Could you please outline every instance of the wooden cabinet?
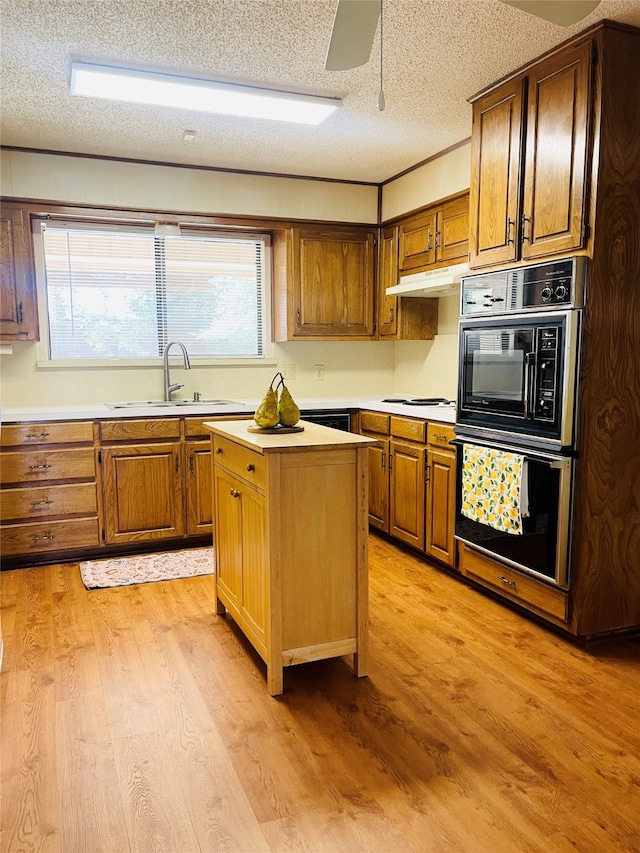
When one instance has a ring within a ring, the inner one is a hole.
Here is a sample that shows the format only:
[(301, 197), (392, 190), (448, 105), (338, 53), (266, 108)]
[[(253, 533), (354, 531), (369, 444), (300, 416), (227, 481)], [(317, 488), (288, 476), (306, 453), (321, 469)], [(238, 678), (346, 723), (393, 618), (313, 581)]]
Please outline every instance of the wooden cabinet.
[(468, 260), (469, 218), (469, 196), (465, 193), (464, 195), (439, 203), (403, 220), (399, 224), (399, 256), (398, 269), (405, 273), (421, 271), (432, 266), (437, 266), (456, 261), (461, 262)]
[(455, 525), (456, 471), (456, 452), (448, 443), (456, 436), (453, 428), (444, 424), (429, 423), (427, 435), (427, 484), (425, 547), (426, 553), (450, 566), (455, 568), (455, 543), (454, 539)]
[(274, 238), (273, 325), (274, 341), (309, 339), (314, 340), (345, 339), (349, 340), (372, 339), (374, 331), (375, 250), (376, 230), (372, 228), (335, 226), (330, 229), (322, 228), (293, 228), (276, 234)]
[(360, 433), (376, 440), (369, 448), (369, 521), (370, 525), (450, 566), (455, 566), (454, 529), (456, 457), (448, 442), (453, 435), (452, 427), (438, 423), (428, 424), (424, 420), (364, 410), (360, 414)]
[(105, 523), (105, 540), (108, 545), (145, 541), (171, 539), (184, 536), (185, 530), (185, 517), (183, 497), (183, 454), (180, 439), (180, 420), (176, 418), (159, 419), (100, 421), (100, 430), (104, 491)]
[(0, 216), (0, 339), (8, 341), (15, 340), (39, 340), (38, 316), (33, 253), (28, 212), (8, 204), (3, 206)]
[(469, 547), (460, 542), (460, 570), (463, 575), (487, 588), (562, 627), (566, 627), (568, 610), (568, 595), (566, 591), (538, 581), (534, 578), (510, 568)]
[(272, 695), (283, 692), (283, 667), (335, 656), (353, 655), (356, 675), (367, 675), (367, 588), (366, 455), (369, 440), (306, 422), (304, 432), (278, 436), (248, 433), (246, 421), (211, 424), (214, 467), (214, 539), (218, 612), (228, 610), (267, 665), (267, 686)]
[(1, 431), (2, 454), (0, 511), (3, 558), (61, 559), (71, 552), (99, 547), (98, 501), (93, 426), (92, 422), (57, 422), (59, 423), (5, 424)]
[(437, 332), (438, 308), (438, 300), (418, 297), (400, 297), (386, 295), (386, 289), (397, 284), (399, 279), (398, 260), (398, 236), (399, 226), (384, 227), (381, 231), (379, 251), (377, 302), (377, 337), (383, 340), (432, 340)]
[(473, 109), (470, 204), (470, 265), (475, 268), (537, 258), (584, 249), (588, 237), (589, 159), (592, 145), (591, 122), (592, 93), (591, 88), (593, 41), (588, 39), (534, 64), (525, 72), (472, 99)]

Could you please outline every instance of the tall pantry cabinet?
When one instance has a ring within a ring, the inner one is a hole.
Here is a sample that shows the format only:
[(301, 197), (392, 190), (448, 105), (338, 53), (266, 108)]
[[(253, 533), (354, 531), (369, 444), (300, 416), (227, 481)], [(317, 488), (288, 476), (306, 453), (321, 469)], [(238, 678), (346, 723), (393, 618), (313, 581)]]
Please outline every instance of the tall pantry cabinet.
[(590, 258), (583, 321), (582, 351), (578, 393), (577, 430), (578, 452), (575, 480), (567, 628), (577, 636), (590, 637), (640, 625), (640, 95), (640, 29), (602, 21), (474, 97), (470, 205), (470, 265), (477, 270), (542, 258), (584, 254)]

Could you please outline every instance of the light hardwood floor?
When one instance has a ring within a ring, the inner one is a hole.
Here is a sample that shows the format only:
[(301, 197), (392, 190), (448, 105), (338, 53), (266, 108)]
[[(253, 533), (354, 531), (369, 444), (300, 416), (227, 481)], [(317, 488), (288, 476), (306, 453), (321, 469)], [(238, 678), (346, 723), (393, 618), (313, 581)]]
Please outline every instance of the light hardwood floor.
[(265, 689), (265, 668), (230, 619), (215, 616), (210, 577), (86, 592), (76, 564), (4, 572), (0, 577), (5, 654), (1, 677), (1, 850), (88, 853), (234, 851), (360, 851), (440, 853), (629, 853), (640, 851), (640, 640), (625, 639), (583, 650), (373, 535), (370, 539), (370, 677), (356, 680), (344, 660), (324, 661), (285, 671), (285, 695), (274, 700)]

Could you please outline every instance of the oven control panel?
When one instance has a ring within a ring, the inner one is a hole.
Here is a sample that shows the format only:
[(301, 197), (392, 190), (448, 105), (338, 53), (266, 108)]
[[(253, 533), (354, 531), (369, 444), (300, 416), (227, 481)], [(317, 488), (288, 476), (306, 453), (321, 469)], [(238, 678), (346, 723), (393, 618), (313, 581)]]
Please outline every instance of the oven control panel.
[(524, 266), (507, 270), (489, 272), (463, 277), (461, 284), (461, 316), (490, 314), (508, 314), (555, 308), (578, 308), (583, 306), (586, 259), (581, 256), (568, 259)]

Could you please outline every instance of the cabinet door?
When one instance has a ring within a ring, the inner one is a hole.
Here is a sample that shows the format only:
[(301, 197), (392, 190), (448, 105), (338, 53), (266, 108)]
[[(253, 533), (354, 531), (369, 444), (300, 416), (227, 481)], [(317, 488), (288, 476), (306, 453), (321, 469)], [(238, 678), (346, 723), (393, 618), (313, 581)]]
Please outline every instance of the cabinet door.
[(468, 261), (469, 241), (469, 200), (467, 195), (462, 198), (456, 199), (443, 205), (441, 209), (437, 211), (436, 222), (436, 235), (435, 240), (436, 262), (464, 262)]
[(517, 260), (518, 244), (518, 221), (522, 140), (523, 78), (517, 78), (507, 82), (473, 104), (470, 199), (470, 266), (478, 267)]
[(218, 593), (242, 629), (260, 652), (264, 655), (267, 647), (267, 629), (269, 609), (268, 568), (266, 537), (266, 507), (264, 497), (237, 478), (217, 466), (214, 469), (214, 489), (215, 523), (214, 540)]
[(373, 304), (375, 233), (369, 229), (324, 231), (294, 229), (293, 240), (294, 329), (292, 337), (349, 338), (370, 338), (373, 334)]
[(428, 470), (426, 532), (426, 553), (453, 567), (455, 563), (454, 552), (455, 486), (455, 469), (456, 459), (454, 451), (428, 449)]
[(187, 462), (187, 534), (192, 535), (209, 534), (212, 530), (212, 479), (211, 446), (209, 441), (191, 442), (186, 444)]
[(369, 495), (369, 523), (373, 526), (386, 532), (389, 532), (389, 475), (388, 471), (389, 461), (389, 440), (378, 439), (376, 443), (368, 448), (368, 473)]
[(391, 472), (390, 477), (390, 516), (389, 531), (391, 535), (419, 549), (424, 549), (425, 491), (425, 449), (390, 441)]
[(39, 340), (39, 335), (33, 254), (31, 240), (29, 217), (27, 211), (4, 209), (0, 218), (0, 339), (9, 340)]
[(399, 227), (399, 268), (403, 271), (409, 271), (422, 268), (436, 262), (435, 248), (436, 216), (435, 210), (429, 210), (405, 221)]
[(103, 465), (105, 521), (106, 542), (110, 544), (175, 538), (185, 535), (181, 455), (180, 444), (176, 443), (141, 445), (127, 445), (102, 449)]
[(584, 245), (585, 232), (584, 223), (587, 198), (587, 166), (590, 147), (589, 116), (592, 44), (588, 41), (582, 45), (540, 63), (529, 73), (529, 82), (522, 233), (522, 258), (527, 259), (580, 248)]
[(398, 227), (387, 227), (382, 229), (380, 243), (378, 279), (377, 320), (378, 337), (395, 337), (397, 333), (397, 311), (398, 297), (386, 295), (386, 288), (394, 286), (398, 283)]

